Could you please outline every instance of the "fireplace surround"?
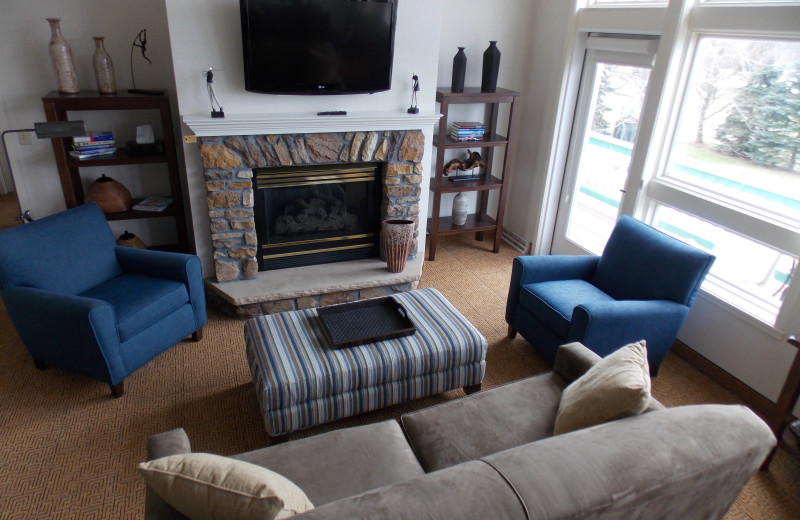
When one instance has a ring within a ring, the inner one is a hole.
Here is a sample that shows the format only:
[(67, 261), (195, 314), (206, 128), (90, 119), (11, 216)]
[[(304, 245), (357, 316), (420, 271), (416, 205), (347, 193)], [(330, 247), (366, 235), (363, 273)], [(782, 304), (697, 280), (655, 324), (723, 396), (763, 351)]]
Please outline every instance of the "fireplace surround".
[[(207, 283), (210, 301), (238, 316), (249, 316), (384, 295), (416, 288), (421, 270), (421, 262), (408, 262), (415, 273), (398, 277), (374, 273), (378, 259), (355, 265), (342, 262), (323, 265), (331, 279), (328, 289), (310, 290), (300, 289), (295, 293), (279, 292), (255, 296), (253, 286), (266, 274), (259, 270), (259, 243), (256, 220), (256, 202), (259, 173), (266, 175), (299, 166), (326, 168), (341, 165), (375, 167), (379, 174), (376, 178), (377, 215), (372, 225), (376, 231), (380, 229), (380, 222), (388, 218), (403, 218), (415, 221), (414, 243), (408, 259), (417, 259), (423, 166), (424, 136), (422, 130), (386, 130), (309, 133), (253, 134), (218, 136), (198, 136), (205, 183), (214, 261), (214, 281)], [(316, 273), (296, 271), (305, 267), (278, 270), (298, 279), (323, 276)], [(230, 296), (229, 290), (238, 291), (240, 286), (247, 296), (239, 299)], [(375, 255), (380, 253), (380, 236), (375, 243)], [(360, 279), (352, 282), (341, 277)]]

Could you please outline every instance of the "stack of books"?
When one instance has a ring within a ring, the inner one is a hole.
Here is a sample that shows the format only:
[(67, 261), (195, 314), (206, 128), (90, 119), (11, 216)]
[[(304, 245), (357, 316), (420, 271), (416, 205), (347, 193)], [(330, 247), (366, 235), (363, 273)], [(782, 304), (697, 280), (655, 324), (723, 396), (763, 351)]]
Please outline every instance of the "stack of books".
[(450, 136), (457, 141), (478, 141), (482, 140), (485, 132), (485, 124), (478, 122), (454, 122), (451, 127)]
[(116, 153), (116, 148), (114, 138), (112, 132), (108, 131), (102, 132), (95, 132), (82, 136), (73, 137), (73, 149), (69, 152), (72, 157), (79, 159), (84, 159), (112, 155)]

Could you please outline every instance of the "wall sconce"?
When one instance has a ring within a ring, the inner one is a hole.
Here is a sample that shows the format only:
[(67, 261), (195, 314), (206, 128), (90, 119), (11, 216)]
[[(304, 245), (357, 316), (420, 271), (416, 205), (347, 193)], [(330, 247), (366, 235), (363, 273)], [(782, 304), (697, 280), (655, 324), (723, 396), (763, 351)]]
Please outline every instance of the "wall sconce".
[(15, 196), (20, 213), (17, 219), (24, 223), (33, 222), (30, 210), (22, 208), (17, 188), (17, 184), (13, 173), (5, 138), (8, 133), (34, 132), (37, 138), (42, 139), (49, 139), (73, 137), (77, 136), (86, 135), (85, 125), (84, 121), (55, 121), (53, 122), (44, 122), (34, 123), (34, 129), (16, 129), (3, 131), (0, 135), (0, 139), (2, 142), (4, 154), (8, 158), (9, 174), (14, 185), (14, 190)]

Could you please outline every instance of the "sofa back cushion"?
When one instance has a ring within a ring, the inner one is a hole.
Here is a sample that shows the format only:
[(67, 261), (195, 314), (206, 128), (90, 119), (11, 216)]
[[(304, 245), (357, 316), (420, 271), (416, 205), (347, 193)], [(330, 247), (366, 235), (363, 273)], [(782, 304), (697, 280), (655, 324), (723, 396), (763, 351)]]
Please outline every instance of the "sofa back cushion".
[(600, 258), (592, 283), (617, 300), (670, 300), (691, 306), (703, 280), (714, 261), (714, 256), (682, 242), (631, 217), (623, 215), (616, 224)]
[(60, 293), (77, 294), (123, 273), (115, 254), (116, 243), (105, 216), (95, 203), (90, 203), (0, 232), (0, 289), (15, 286), (26, 286)]

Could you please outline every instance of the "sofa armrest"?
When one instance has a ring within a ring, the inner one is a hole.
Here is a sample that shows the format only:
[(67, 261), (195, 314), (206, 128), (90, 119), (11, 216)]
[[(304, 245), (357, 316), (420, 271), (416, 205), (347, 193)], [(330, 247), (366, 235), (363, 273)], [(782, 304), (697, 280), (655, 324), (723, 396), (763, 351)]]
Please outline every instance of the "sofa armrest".
[[(167, 456), (187, 453), (191, 453), (191, 447), (189, 439), (182, 427), (150, 436), (147, 441), (147, 461)], [(185, 516), (173, 508), (148, 486), (146, 486), (145, 505), (145, 520), (187, 520)]]
[(153, 435), (147, 439), (147, 459), (148, 461), (172, 455), (191, 453), (191, 445), (188, 436), (183, 428), (178, 428)]
[(579, 342), (560, 345), (557, 351), (553, 370), (558, 375), (568, 384), (578, 379), (584, 374), (602, 358)]

